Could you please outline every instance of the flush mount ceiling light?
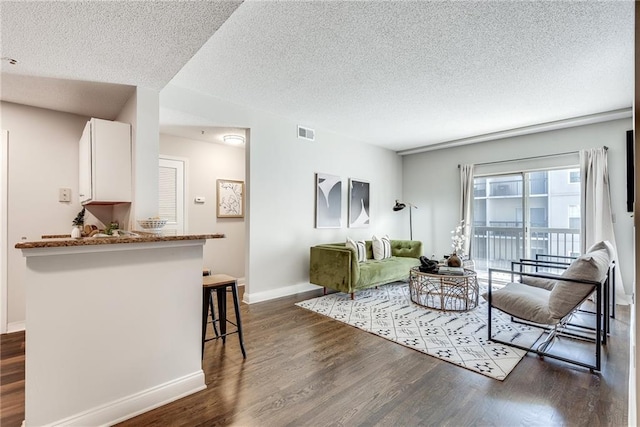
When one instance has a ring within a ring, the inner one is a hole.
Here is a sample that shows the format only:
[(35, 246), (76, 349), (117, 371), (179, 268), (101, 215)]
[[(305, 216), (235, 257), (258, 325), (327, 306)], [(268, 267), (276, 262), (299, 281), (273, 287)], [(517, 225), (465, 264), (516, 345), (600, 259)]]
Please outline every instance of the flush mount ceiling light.
[(230, 144), (235, 145), (239, 145), (244, 144), (245, 140), (246, 139), (242, 136), (236, 135), (224, 135), (223, 138), (224, 142)]

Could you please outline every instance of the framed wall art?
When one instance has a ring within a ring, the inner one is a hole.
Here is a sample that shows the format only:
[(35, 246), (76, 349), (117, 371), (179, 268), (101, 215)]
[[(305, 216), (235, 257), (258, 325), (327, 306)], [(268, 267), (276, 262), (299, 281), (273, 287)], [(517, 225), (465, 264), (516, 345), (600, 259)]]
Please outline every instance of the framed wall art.
[(244, 182), (235, 180), (218, 179), (216, 182), (217, 186), (216, 196), (217, 206), (216, 212), (218, 218), (244, 218)]
[(316, 201), (315, 224), (316, 228), (342, 228), (342, 179), (337, 176), (320, 173), (316, 173)]
[(349, 228), (357, 228), (368, 227), (370, 224), (370, 184), (365, 181), (354, 179), (349, 179), (349, 187), (348, 224)]

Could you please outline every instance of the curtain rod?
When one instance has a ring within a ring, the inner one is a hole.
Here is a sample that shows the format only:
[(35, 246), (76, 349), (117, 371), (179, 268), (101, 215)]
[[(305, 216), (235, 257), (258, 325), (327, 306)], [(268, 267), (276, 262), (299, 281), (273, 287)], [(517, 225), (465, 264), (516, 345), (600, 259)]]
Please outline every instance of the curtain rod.
[[(528, 160), (551, 157), (575, 154), (579, 153), (579, 151), (569, 151), (571, 152), (566, 152), (550, 154), (546, 155), (534, 156), (522, 158), (514, 159), (503, 160), (490, 162), (475, 163), (474, 166), (484, 165), (488, 165), (504, 163), (526, 160)], [(607, 151), (609, 147), (604, 146), (605, 151)], [(458, 168), (460, 168), (461, 164), (458, 164)]]

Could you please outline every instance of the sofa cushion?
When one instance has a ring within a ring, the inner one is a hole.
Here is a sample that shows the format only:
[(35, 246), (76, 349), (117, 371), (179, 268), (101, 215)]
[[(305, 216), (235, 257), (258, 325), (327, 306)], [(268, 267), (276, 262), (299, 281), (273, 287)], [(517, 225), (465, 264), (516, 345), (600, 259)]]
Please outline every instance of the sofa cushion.
[(363, 263), (359, 263), (359, 278), (355, 287), (360, 289), (401, 280), (408, 280), (410, 269), (421, 264), (418, 258), (398, 257), (393, 256), (382, 260), (370, 259)]
[(376, 260), (382, 260), (391, 257), (391, 243), (388, 235), (382, 236), (384, 237), (378, 238), (375, 234), (372, 238), (373, 254), (373, 258)]
[(365, 241), (355, 241), (347, 237), (346, 247), (354, 250), (355, 251), (358, 262), (362, 262), (366, 261), (367, 257), (367, 250)]

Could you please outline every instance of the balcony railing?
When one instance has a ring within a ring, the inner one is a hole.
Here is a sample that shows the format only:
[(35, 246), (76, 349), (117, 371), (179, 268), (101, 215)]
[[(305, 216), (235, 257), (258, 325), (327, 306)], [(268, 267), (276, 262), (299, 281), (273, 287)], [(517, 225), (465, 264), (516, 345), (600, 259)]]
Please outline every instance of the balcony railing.
[(561, 255), (574, 255), (580, 253), (580, 229), (531, 227), (528, 249), (525, 240), (522, 228), (487, 226), (474, 226), (471, 246), (472, 256), (475, 262), (475, 268), (480, 271), (485, 271), (489, 268), (495, 268), (510, 269), (512, 261), (518, 261), (522, 258), (534, 258), (536, 254)]

